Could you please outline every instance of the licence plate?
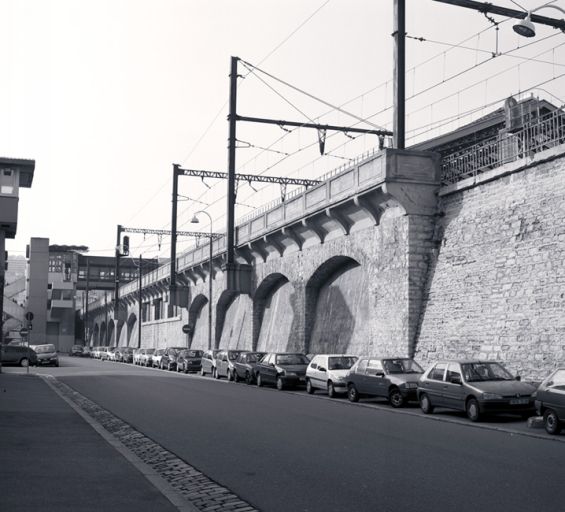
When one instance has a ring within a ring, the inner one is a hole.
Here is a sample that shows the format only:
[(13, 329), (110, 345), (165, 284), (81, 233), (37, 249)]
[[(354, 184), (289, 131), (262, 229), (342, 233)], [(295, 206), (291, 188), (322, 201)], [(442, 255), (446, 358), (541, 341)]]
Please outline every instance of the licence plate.
[(523, 399), (514, 399), (510, 400), (510, 404), (513, 405), (525, 405), (529, 403), (529, 399), (525, 398)]

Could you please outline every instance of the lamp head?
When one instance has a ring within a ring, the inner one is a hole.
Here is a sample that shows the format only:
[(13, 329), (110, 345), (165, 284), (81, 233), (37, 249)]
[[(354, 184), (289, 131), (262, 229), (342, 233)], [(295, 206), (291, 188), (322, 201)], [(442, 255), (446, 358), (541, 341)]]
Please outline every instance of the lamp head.
[(529, 11), (525, 19), (521, 20), (513, 26), (513, 30), (518, 34), (524, 37), (530, 38), (536, 36), (535, 27), (531, 20), (531, 14)]
[(191, 223), (199, 223), (199, 220), (196, 215), (194, 215), (191, 221)]

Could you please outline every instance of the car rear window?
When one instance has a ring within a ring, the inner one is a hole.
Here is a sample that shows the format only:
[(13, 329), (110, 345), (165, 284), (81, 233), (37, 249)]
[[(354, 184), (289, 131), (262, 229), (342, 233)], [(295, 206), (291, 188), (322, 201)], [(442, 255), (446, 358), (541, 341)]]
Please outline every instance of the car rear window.
[(276, 363), (284, 365), (291, 365), (308, 364), (309, 360), (302, 354), (280, 354), (276, 356)]
[(329, 370), (347, 370), (351, 368), (358, 358), (355, 357), (344, 356), (340, 357), (330, 357), (328, 363)]

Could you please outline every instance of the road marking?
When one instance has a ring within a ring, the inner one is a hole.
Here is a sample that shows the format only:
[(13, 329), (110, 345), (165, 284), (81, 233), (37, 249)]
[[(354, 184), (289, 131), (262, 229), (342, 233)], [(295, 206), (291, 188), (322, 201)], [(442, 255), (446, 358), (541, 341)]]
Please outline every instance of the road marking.
[(205, 510), (240, 512), (257, 512), (258, 510), (224, 487), (209, 478), (195, 468), (111, 413), (53, 376), (47, 374), (38, 376), (113, 447), (131, 463), (148, 480), (181, 512), (199, 512)]

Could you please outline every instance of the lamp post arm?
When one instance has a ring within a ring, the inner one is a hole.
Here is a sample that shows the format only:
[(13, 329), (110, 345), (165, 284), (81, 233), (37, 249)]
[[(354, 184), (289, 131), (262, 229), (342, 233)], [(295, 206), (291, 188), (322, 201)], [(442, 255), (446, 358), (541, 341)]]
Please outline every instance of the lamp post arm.
[(553, 3), (549, 3), (538, 7), (530, 11), (530, 13), (532, 13), (536, 12), (541, 9), (546, 8), (552, 8), (557, 10), (564, 14), (565, 14), (565, 9), (562, 8), (556, 5), (551, 4)]

